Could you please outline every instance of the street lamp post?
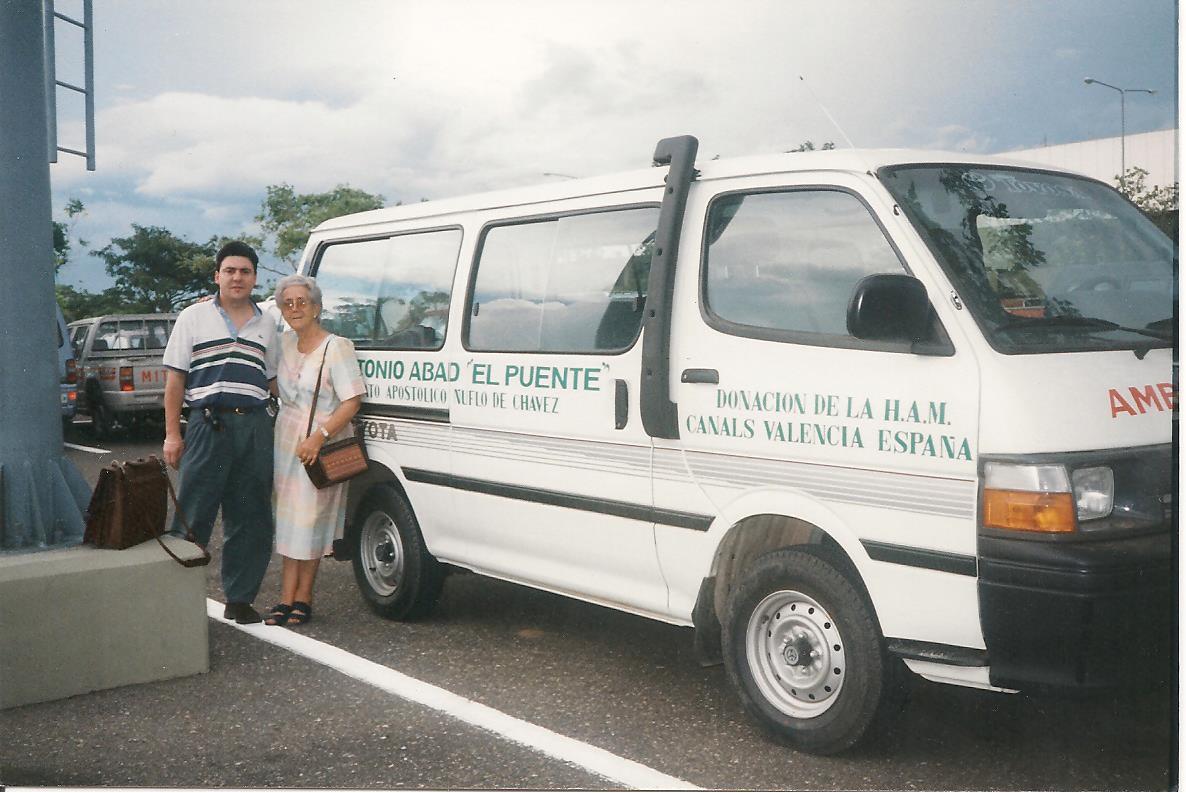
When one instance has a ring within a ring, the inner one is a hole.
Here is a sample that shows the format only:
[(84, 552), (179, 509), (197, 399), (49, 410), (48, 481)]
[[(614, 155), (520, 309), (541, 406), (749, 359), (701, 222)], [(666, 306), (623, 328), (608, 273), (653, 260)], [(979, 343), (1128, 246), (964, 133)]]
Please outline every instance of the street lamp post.
[(1156, 90), (1137, 88), (1121, 88), (1089, 77), (1084, 79), (1084, 83), (1090, 85), (1094, 84), (1103, 86), (1117, 91), (1120, 95), (1121, 119), (1121, 177), (1122, 183), (1127, 173), (1126, 166), (1125, 139), (1125, 94), (1131, 92), (1137, 92), (1146, 93), (1152, 95), (1156, 93)]

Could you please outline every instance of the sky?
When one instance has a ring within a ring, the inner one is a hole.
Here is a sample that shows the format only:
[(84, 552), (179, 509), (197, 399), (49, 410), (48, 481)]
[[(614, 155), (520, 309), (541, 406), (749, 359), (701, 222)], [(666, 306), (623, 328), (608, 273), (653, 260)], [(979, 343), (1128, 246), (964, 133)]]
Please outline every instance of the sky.
[[(140, 226), (161, 226), (192, 241), (259, 232), (256, 217), (269, 185), (289, 183), (300, 193), (323, 192), (342, 183), (404, 203), (648, 166), (658, 139), (686, 133), (699, 137), (701, 158), (782, 152), (808, 141), (858, 147), (906, 147), (989, 153), (1119, 135), (1119, 93), (1083, 81), (1088, 76), (1119, 87), (1156, 90), (1126, 95), (1126, 129), (1130, 134), (1177, 126), (1177, 4), (1171, 0), (679, 0), (99, 0), (95, 5), (96, 172), (86, 172), (82, 159), (63, 154), (51, 168), (55, 220), (74, 197), (87, 207), (71, 228), (73, 254), (58, 280), (94, 291), (110, 285), (100, 260), (88, 254)], [(70, 24), (56, 23), (58, 79), (81, 84), (82, 37)], [(82, 99), (59, 89), (59, 145), (83, 149)], [(57, 0), (57, 11), (81, 18), (81, 0)]]

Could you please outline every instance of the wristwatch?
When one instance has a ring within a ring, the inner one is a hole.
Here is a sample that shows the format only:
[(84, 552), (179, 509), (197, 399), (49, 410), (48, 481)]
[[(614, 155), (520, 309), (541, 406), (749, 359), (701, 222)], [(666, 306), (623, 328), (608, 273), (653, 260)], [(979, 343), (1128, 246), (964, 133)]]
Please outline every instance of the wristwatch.
[(328, 440), (330, 438), (330, 434), (328, 430), (322, 425), (318, 425), (318, 429), (324, 438)]

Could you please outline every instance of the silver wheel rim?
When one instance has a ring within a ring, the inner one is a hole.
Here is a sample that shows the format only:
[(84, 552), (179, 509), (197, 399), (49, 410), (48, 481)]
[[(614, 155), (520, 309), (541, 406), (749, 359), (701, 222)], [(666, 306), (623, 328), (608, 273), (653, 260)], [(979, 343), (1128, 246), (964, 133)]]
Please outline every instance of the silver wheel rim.
[(847, 669), (842, 638), (831, 616), (811, 597), (797, 591), (785, 590), (772, 593), (761, 601), (751, 615), (747, 626), (746, 651), (750, 672), (762, 696), (782, 713), (795, 718), (810, 718), (822, 714), (836, 703)]
[(378, 595), (386, 597), (395, 593), (404, 577), (404, 551), (397, 526), (390, 516), (381, 511), (375, 511), (367, 518), (361, 531), (359, 551), (367, 582), (373, 591)]

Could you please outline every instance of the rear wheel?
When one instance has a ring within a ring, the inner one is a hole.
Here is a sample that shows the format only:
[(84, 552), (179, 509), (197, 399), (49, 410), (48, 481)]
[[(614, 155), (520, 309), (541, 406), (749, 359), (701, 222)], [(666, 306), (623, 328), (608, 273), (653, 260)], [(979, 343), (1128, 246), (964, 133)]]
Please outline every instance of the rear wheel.
[(356, 583), (370, 608), (385, 618), (396, 620), (410, 620), (426, 616), (436, 604), (443, 586), (444, 568), (427, 550), (416, 519), (407, 501), (392, 488), (379, 485), (368, 494), (354, 521), (353, 553), (352, 557)]
[(893, 676), (880, 631), (865, 600), (845, 575), (823, 558), (801, 550), (783, 549), (760, 557), (747, 572), (730, 598), (725, 629), (725, 660), (728, 676), (747, 711), (773, 736), (800, 749), (819, 754), (834, 754), (857, 744), (888, 705)]
[(114, 412), (100, 399), (93, 399), (91, 405), (92, 433), (96, 439), (110, 439), (114, 433), (116, 421)]

